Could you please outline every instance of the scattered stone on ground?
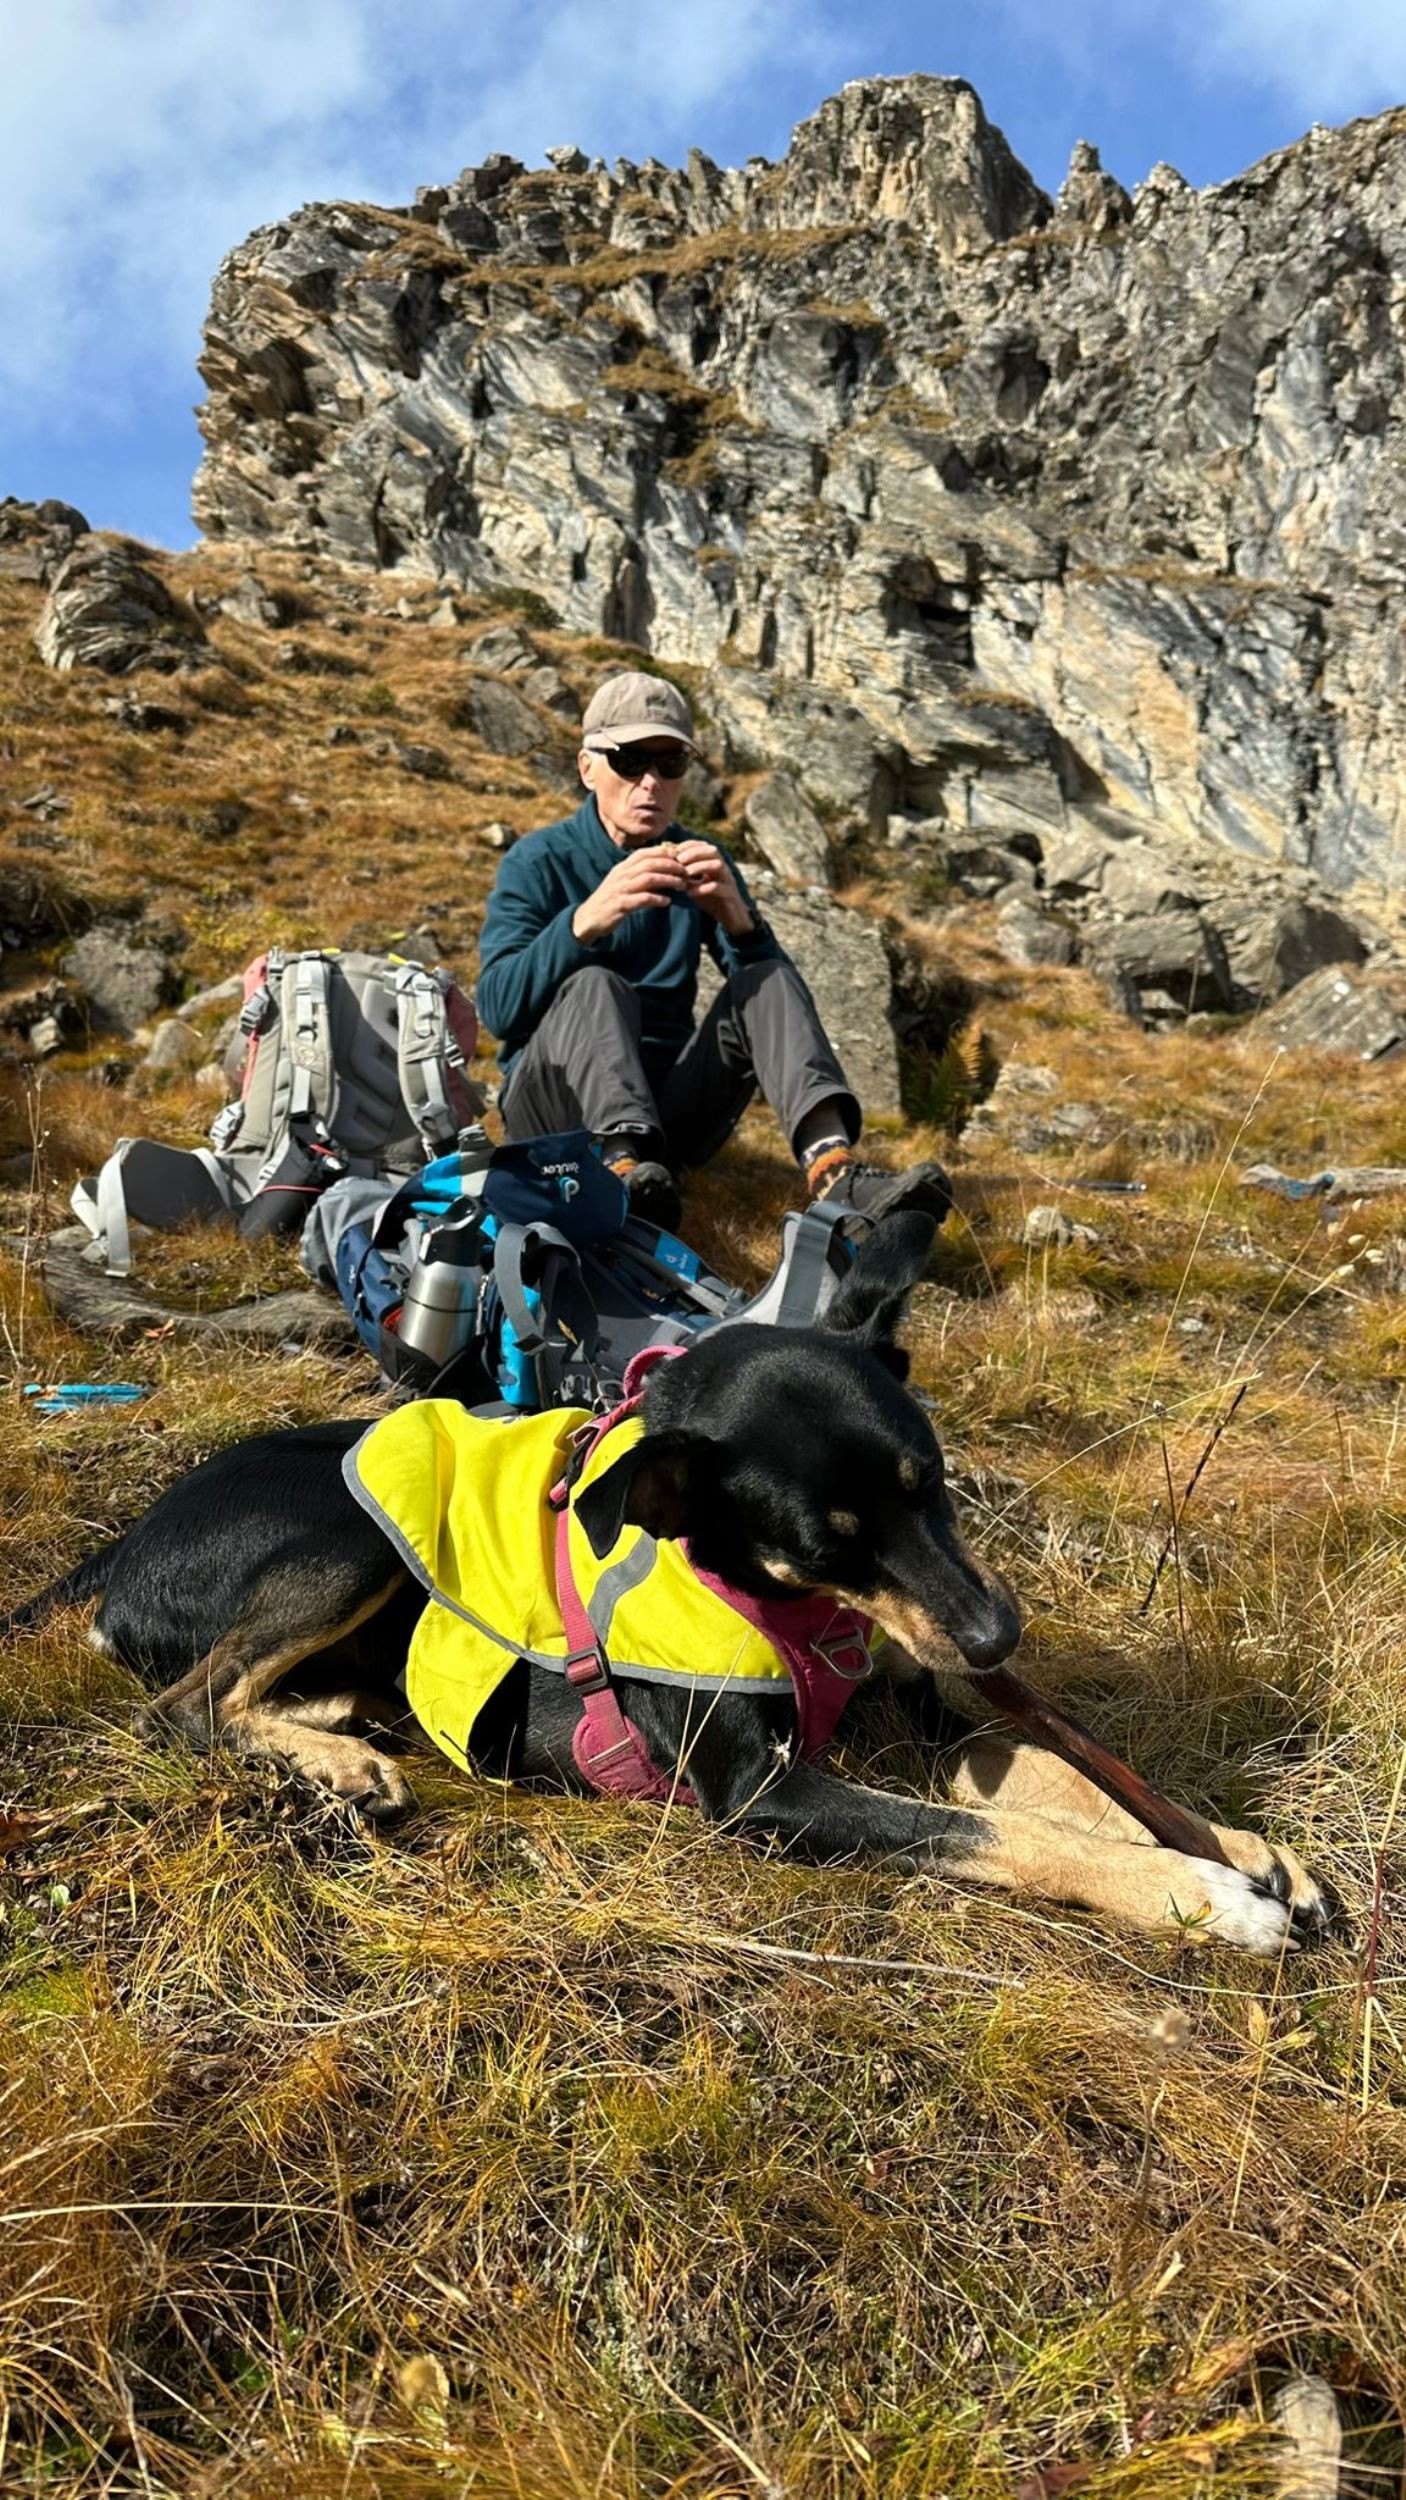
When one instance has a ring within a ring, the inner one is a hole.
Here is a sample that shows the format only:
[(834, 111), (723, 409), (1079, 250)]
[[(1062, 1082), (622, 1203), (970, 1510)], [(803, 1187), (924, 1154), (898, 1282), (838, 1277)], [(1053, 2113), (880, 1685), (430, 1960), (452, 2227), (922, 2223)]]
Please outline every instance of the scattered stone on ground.
[(1021, 1237), (1024, 1247), (1042, 1250), (1059, 1249), (1072, 1245), (1075, 1239), (1075, 1226), (1063, 1210), (1052, 1204), (1038, 1204), (1030, 1209), (1025, 1219)]
[(396, 757), (403, 770), (417, 777), (432, 780), (448, 780), (454, 777), (452, 759), (441, 749), (428, 743), (412, 742), (400, 742), (395, 749)]
[(245, 573), (231, 589), (221, 594), (217, 604), (222, 614), (236, 621), (272, 629), (285, 627), (296, 621), (300, 612), (300, 602), (292, 593), (264, 582), (251, 570)]
[(95, 1031), (130, 1035), (149, 1022), (161, 1006), (172, 1001), (177, 987), (168, 953), (136, 937), (126, 923), (99, 922), (83, 933), (61, 960), (60, 970), (81, 992), (87, 1020)]
[(1271, 2408), (1283, 2444), (1276, 2477), (1276, 2500), (1337, 2500), (1341, 2478), (1343, 2425), (1337, 2397), (1328, 2382), (1320, 2376), (1300, 2373), (1290, 2378), (1276, 2393)]
[(92, 1239), (83, 1226), (67, 1226), (53, 1234), (46, 1248), (40, 1272), (46, 1297), (59, 1315), (81, 1330), (118, 1343), (148, 1334), (157, 1326), (179, 1335), (268, 1343), (290, 1350), (301, 1345), (353, 1345), (356, 1341), (354, 1327), (339, 1300), (314, 1288), (294, 1289), (206, 1313), (175, 1309), (125, 1280), (110, 1278), (83, 1256)]
[(72, 812), (73, 800), (61, 793), (53, 783), (45, 782), (21, 800), (20, 805), (24, 811), (41, 822), (57, 822)]
[(1239, 1186), (1265, 1189), (1295, 1202), (1318, 1198), (1330, 1203), (1340, 1203), (1406, 1192), (1406, 1167), (1338, 1165), (1307, 1176), (1290, 1176), (1271, 1164), (1255, 1164), (1239, 1174)]
[(171, 1072), (198, 1067), (206, 1055), (206, 1047), (201, 1037), (176, 1016), (159, 1023), (139, 1064), (141, 1069), (152, 1072)]
[(138, 734), (167, 732), (180, 736), (187, 735), (192, 725), (189, 715), (172, 707), (129, 695), (105, 699), (102, 708), (122, 726)]
[(243, 973), (237, 972), (203, 988), (182, 1003), (177, 1012), (181, 1019), (187, 1021), (197, 1019), (211, 1009), (241, 999), (243, 994)]

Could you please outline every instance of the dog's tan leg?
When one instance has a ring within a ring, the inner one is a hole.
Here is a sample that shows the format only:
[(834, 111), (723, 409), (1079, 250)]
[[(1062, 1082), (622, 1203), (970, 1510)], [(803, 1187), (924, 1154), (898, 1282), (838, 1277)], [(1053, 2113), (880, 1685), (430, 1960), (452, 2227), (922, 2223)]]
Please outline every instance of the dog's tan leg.
[[(1067, 1826), (1100, 1842), (1139, 1847), (1157, 1847), (1152, 1835), (1138, 1821), (1074, 1768), (1041, 1748), (994, 1737), (978, 1737), (965, 1749), (950, 1786), (953, 1803), (1039, 1816)], [(1266, 1885), (1287, 1884), (1290, 1905), (1308, 1920), (1326, 1924), (1328, 1910), (1320, 1889), (1293, 1852), (1280, 1843), (1272, 1845), (1258, 1834), (1208, 1823), (1207, 1827), (1234, 1868)]]
[(291, 1768), (297, 1775), (373, 1819), (389, 1819), (415, 1805), (414, 1791), (396, 1764), (370, 1744), (357, 1737), (301, 1723), (296, 1704), (286, 1709), (273, 1705), (245, 1710), (225, 1733), (238, 1751), (251, 1759), (273, 1759)]
[(327, 1734), (371, 1737), (373, 1731), (392, 1732), (414, 1738), (419, 1727), (402, 1696), (344, 1687), (311, 1694), (273, 1694), (260, 1708), (276, 1713), (280, 1721)]
[(980, 1815), (990, 1840), (969, 1852), (944, 1848), (938, 1871), (1024, 1896), (1069, 1902), (1091, 1908), (1155, 1937), (1180, 1933), (1210, 1937), (1270, 1956), (1293, 1941), (1287, 1879), (1277, 1869), (1262, 1881), (1254, 1874), (1149, 1845), (1145, 1832), (1137, 1840), (1109, 1839), (1076, 1823), (1031, 1812), (992, 1811), (984, 1800)]

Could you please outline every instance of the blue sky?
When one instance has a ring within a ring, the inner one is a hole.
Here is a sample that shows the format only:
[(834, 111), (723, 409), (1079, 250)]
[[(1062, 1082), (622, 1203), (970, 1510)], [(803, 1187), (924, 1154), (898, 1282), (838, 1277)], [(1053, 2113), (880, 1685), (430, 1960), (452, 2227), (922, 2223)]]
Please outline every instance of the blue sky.
[(919, 70), (966, 76), (1038, 180), (1056, 188), (1076, 138), (1090, 138), (1129, 187), (1163, 158), (1197, 184), (1223, 180), (1318, 121), (1335, 122), (1406, 100), (1406, 0), (866, 0), (608, 0), (46, 0), (0, 0), (0, 494), (65, 496), (94, 521), (174, 546), (190, 543), (189, 484), (200, 451), (191, 409), (201, 390), (193, 365), (210, 281), (221, 254), (249, 231), (311, 198), (399, 199), (499, 147), (538, 163), (546, 146), (573, 141), (593, 153), (679, 160), (692, 143), (724, 162), (783, 152), (793, 125), (847, 78)]

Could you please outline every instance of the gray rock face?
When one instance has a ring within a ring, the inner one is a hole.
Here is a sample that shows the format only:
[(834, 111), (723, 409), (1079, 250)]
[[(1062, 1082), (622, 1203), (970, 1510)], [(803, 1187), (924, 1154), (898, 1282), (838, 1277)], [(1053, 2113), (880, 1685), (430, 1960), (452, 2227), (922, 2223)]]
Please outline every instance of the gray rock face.
[[(882, 933), (874, 920), (813, 894), (780, 893), (766, 874), (755, 879), (759, 902), (776, 935), (803, 975), (851, 1086), (867, 1113), (896, 1114), (901, 1110), (892, 974)], [(720, 978), (706, 953), (700, 966), (698, 994), (700, 1016), (717, 993)]]
[(770, 893), (763, 898), (766, 915), (780, 941), (796, 963), (811, 990), (825, 1028), (853, 1089), (867, 1113), (895, 1114), (901, 1110), (897, 1047), (891, 1016), (891, 973), (882, 935), (874, 922), (828, 901)]
[(775, 772), (750, 793), (744, 808), (745, 823), (757, 851), (786, 886), (825, 885), (830, 876), (830, 853), (824, 827), (790, 774)]
[(210, 537), (273, 540), (463, 587), (530, 590), (573, 632), (611, 635), (710, 672), (704, 698), (732, 761), (792, 773), (809, 801), (878, 832), (895, 808), (1003, 840), (1017, 827), (1059, 837), (1091, 800), (1174, 855), (1191, 842), (1305, 868), (1339, 892), (1363, 878), (1406, 889), (1406, 645), (1397, 629), (1406, 567), (1402, 299), (1406, 283), (1406, 110), (1308, 136), (1229, 183), (1199, 193), (1160, 167), (1130, 200), (1081, 143), (1056, 202), (1042, 195), (961, 80), (855, 81), (801, 125), (780, 164), (592, 167), (560, 149), (545, 173), (498, 156), (398, 208), (311, 206), (253, 235), (220, 269), (207, 328), (199, 516)]
[(205, 637), (197, 619), (178, 604), (161, 580), (122, 545), (91, 537), (80, 539), (55, 574), (34, 637), (45, 663), (63, 672), (86, 666), (121, 675), (143, 667), (165, 672), (200, 666), (209, 657)]

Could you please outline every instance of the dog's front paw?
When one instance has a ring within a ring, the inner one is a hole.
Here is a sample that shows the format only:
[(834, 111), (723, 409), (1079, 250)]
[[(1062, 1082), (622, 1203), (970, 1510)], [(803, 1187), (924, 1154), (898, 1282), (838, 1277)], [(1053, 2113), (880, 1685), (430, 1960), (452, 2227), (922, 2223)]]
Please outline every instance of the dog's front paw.
[(1254, 1832), (1216, 1827), (1216, 1837), (1232, 1865), (1289, 1907), (1296, 1941), (1312, 1941), (1323, 1936), (1332, 1924), (1332, 1905), (1319, 1883), (1312, 1877), (1293, 1851), (1283, 1844), (1272, 1844)]
[(1167, 1923), (1178, 1933), (1190, 1939), (1209, 1937), (1271, 1959), (1307, 1940), (1290, 1896), (1287, 1875), (1276, 1865), (1266, 1878), (1215, 1862), (1167, 1853), (1170, 1861), (1165, 1873)]

